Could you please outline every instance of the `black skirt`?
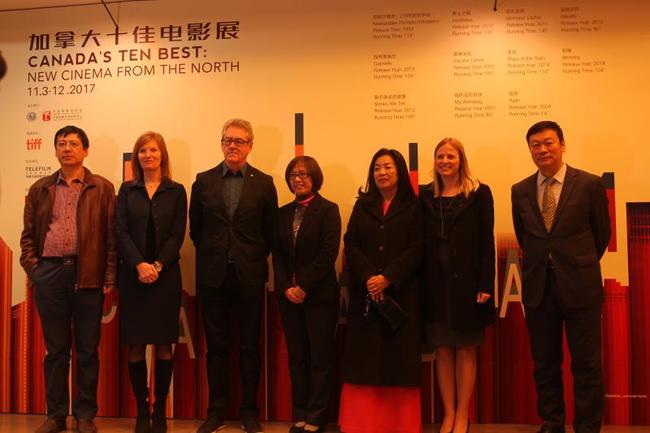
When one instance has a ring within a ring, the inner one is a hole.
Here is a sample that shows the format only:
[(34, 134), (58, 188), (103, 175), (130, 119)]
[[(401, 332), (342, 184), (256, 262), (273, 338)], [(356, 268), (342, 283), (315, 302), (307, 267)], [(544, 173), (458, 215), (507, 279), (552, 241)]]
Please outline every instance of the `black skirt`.
[(119, 287), (119, 309), (121, 344), (128, 345), (157, 344), (156, 345), (177, 343), (179, 333), (179, 318), (182, 290), (182, 283), (179, 262), (175, 263), (163, 269), (157, 281), (152, 284), (142, 284), (137, 277), (137, 271), (124, 265), (120, 266)]

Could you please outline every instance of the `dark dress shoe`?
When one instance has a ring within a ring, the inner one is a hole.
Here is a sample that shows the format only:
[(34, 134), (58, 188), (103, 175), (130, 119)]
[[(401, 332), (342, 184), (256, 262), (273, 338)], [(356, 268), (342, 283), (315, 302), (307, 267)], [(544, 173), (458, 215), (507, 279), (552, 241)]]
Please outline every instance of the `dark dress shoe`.
[(201, 425), (197, 430), (197, 433), (212, 433), (225, 428), (225, 424), (222, 417), (208, 417)]
[(241, 426), (242, 430), (246, 433), (262, 433), (263, 429), (256, 417), (247, 417), (242, 420)]
[(150, 429), (147, 431), (150, 433), (167, 433), (167, 426), (166, 419), (163, 415), (162, 417), (158, 416), (152, 416), (152, 420)]
[(61, 420), (50, 419), (46, 419), (35, 431), (35, 433), (57, 433), (66, 430), (67, 428), (65, 419)]
[(135, 428), (135, 433), (149, 433), (150, 431), (150, 417), (148, 413), (144, 414), (139, 413), (136, 419)]
[(77, 422), (77, 429), (79, 433), (95, 433), (97, 432), (97, 428), (93, 420), (91, 419), (79, 419)]
[(299, 427), (295, 425), (292, 425), (289, 430), (289, 433), (303, 433), (304, 431), (302, 427)]
[(565, 429), (564, 426), (552, 426), (544, 424), (537, 433), (565, 433)]

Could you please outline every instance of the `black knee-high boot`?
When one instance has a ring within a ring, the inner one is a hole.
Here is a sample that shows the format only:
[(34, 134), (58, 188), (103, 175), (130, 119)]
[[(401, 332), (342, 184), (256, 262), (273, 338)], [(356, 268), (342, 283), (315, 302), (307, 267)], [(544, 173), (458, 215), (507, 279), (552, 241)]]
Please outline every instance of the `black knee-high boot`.
[(165, 413), (166, 403), (173, 371), (173, 360), (156, 359), (155, 364), (155, 384), (154, 391), (155, 399), (153, 408), (151, 433), (166, 433), (167, 431), (166, 417)]
[(149, 433), (150, 427), (150, 416), (148, 396), (149, 392), (147, 385), (147, 369), (146, 360), (134, 362), (128, 362), (131, 386), (137, 403), (137, 415), (134, 433)]

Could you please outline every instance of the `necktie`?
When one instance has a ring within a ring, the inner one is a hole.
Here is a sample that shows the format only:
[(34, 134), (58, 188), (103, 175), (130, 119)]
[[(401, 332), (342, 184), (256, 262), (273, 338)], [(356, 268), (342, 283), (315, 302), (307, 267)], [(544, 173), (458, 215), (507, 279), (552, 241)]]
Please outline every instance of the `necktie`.
[(552, 177), (547, 177), (544, 181), (545, 185), (542, 202), (542, 208), (541, 210), (545, 226), (548, 232), (550, 230), (552, 225), (555, 217), (557, 206), (556, 200), (552, 190), (552, 185), (557, 181)]

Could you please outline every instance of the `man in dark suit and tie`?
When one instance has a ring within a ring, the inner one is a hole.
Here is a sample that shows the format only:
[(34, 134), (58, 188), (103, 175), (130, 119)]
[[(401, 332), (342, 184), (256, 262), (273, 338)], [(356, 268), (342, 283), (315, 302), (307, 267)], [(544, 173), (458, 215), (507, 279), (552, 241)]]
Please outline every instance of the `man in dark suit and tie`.
[(207, 371), (209, 391), (208, 418), (198, 429), (198, 433), (209, 433), (223, 428), (229, 393), (228, 343), (230, 310), (234, 309), (239, 326), (240, 363), (242, 388), (242, 402), (240, 408), (243, 430), (247, 433), (262, 432), (258, 419), (257, 395), (260, 373), (260, 356), (259, 343), (263, 305), (264, 286), (268, 276), (267, 258), (270, 251), (277, 210), (277, 196), (272, 177), (263, 173), (247, 163), (247, 157), (253, 146), (253, 131), (250, 122), (240, 119), (230, 119), (223, 125), (221, 141), (224, 161), (215, 167), (198, 175), (193, 185), (189, 212), (190, 224), (190, 236), (196, 248), (196, 264), (197, 294), (202, 312), (207, 348)]
[(561, 364), (563, 355), (562, 336), (564, 325), (572, 362), (571, 368), (574, 378), (575, 408), (574, 428), (576, 433), (600, 432), (604, 401), (601, 364), (601, 307), (603, 300), (603, 288), (599, 261), (606, 249), (610, 238), (610, 223), (607, 198), (599, 177), (566, 165), (562, 159), (565, 148), (563, 133), (559, 125), (551, 121), (543, 121), (533, 125), (528, 131), (526, 137), (533, 161), (538, 168), (538, 172), (512, 186), (512, 210), (515, 233), (523, 254), (523, 299), (534, 364), (534, 374), (538, 397), (538, 412), (544, 423), (538, 433), (564, 433), (565, 413)]

